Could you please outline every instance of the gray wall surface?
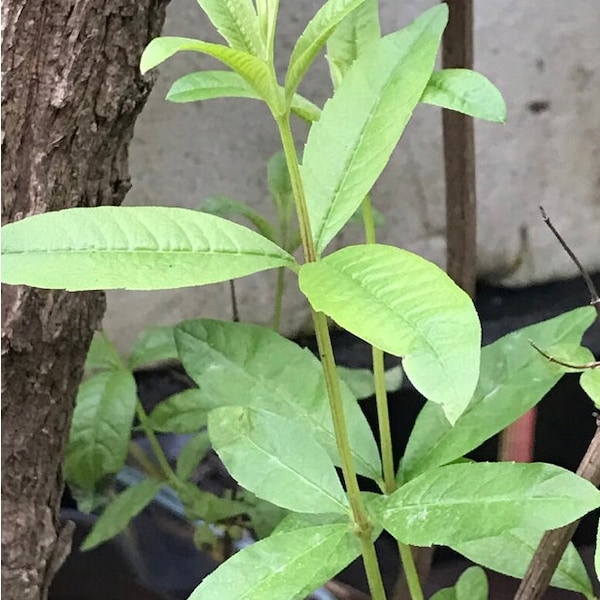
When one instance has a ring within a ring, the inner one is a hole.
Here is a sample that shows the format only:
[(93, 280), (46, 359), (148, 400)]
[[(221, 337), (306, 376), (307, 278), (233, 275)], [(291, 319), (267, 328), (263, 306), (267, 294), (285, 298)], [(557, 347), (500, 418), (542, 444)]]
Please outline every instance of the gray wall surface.
[[(506, 99), (509, 117), (505, 126), (480, 122), (476, 124), (479, 238), (478, 263), (480, 278), (512, 286), (574, 275), (574, 268), (540, 220), (537, 206), (542, 204), (584, 264), (592, 270), (600, 268), (600, 33), (600, 2), (596, 0), (548, 0), (541, 2), (518, 0), (480, 0), (475, 3), (476, 68), (497, 84)], [(201, 54), (187, 53), (171, 58), (160, 70), (159, 80), (138, 123), (130, 152), (133, 187), (125, 202), (130, 205), (198, 206), (207, 196), (219, 194), (241, 199), (272, 215), (267, 197), (266, 160), (279, 149), (278, 134), (266, 108), (253, 100), (227, 99), (181, 105), (163, 101), (170, 84), (184, 73), (221, 67)], [(424, 105), (418, 107), (391, 161), (373, 192), (374, 205), (386, 215), (386, 224), (379, 232), (379, 241), (403, 247), (444, 265), (444, 189), (440, 110)], [(229, 285), (221, 284), (162, 292), (109, 292), (105, 328), (122, 353), (128, 351), (137, 334), (146, 326), (175, 323), (189, 317), (230, 318)], [(294, 41), (321, 3), (314, 0), (281, 0), (277, 53), (279, 73), (283, 73)], [(271, 318), (273, 271), (238, 280), (237, 291), (242, 320), (267, 324)], [(173, 0), (164, 34), (221, 41), (194, 0)], [(422, 0), (403, 2), (380, 1), (384, 34), (403, 26), (434, 2)], [(283, 332), (291, 333), (308, 324), (307, 308), (290, 275), (285, 301)], [(300, 91), (320, 106), (332, 92), (325, 60), (316, 61)], [(360, 226), (351, 225), (338, 236), (332, 248), (362, 241)], [(298, 148), (306, 138), (306, 126), (297, 124)]]

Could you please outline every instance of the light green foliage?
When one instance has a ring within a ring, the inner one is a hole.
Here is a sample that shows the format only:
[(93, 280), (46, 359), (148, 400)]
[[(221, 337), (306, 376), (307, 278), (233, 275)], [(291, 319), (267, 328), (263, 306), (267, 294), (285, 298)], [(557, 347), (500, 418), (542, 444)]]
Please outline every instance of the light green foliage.
[(174, 337), (174, 326), (157, 326), (148, 328), (141, 333), (136, 340), (130, 353), (128, 359), (128, 365), (131, 370), (165, 361), (172, 360), (177, 358), (177, 352)]
[(189, 600), (282, 600), (301, 600), (340, 571), (360, 554), (358, 541), (345, 522), (298, 529), (290, 535), (283, 533), (275, 535), (245, 548), (227, 561), (216, 571), (204, 579), (192, 594)]
[(82, 550), (89, 550), (120, 533), (128, 525), (129, 521), (149, 504), (163, 485), (162, 481), (149, 478), (129, 488), (117, 496), (106, 508), (81, 546)]
[(541, 347), (559, 343), (579, 344), (584, 332), (594, 320), (594, 311), (588, 306), (511, 333), (484, 348), (481, 354), (481, 370), (476, 390), (467, 408), (453, 426), (448, 423), (440, 407), (430, 402), (423, 408), (412, 431), (401, 465), (399, 480), (406, 481), (426, 470), (452, 461), (466, 454), (509, 425), (531, 408), (552, 388), (562, 375), (562, 368), (549, 362), (532, 347), (529, 340), (533, 341)]
[(488, 596), (488, 584), (485, 572), (479, 567), (474, 566), (467, 569), (461, 574), (455, 586), (440, 590), (431, 596), (431, 600), (487, 600)]
[(432, 74), (421, 98), (421, 102), (453, 110), (477, 118), (494, 122), (504, 122), (506, 118), (506, 106), (499, 90), (484, 76), (476, 72), (466, 69), (445, 69)]
[(205, 430), (197, 434), (185, 444), (177, 459), (176, 470), (177, 476), (183, 480), (187, 480), (198, 466), (200, 462), (210, 448), (210, 440), (207, 431)]
[(325, 104), (320, 119), (311, 127), (304, 152), (301, 172), (304, 185), (314, 242), (319, 254), (357, 209), (383, 170), (426, 86), (432, 71), (440, 40), (447, 18), (447, 5), (439, 5), (429, 10), (406, 28), (369, 45), (348, 71), (333, 97)]
[(251, 518), (252, 529), (254, 533), (259, 539), (263, 539), (271, 535), (280, 522), (289, 514), (298, 514), (296, 513), (290, 513), (286, 510), (260, 498), (248, 491), (244, 491), (243, 498), (246, 514)]
[(239, 50), (257, 56), (264, 54), (263, 42), (259, 30), (258, 18), (252, 0), (197, 0), (199, 4), (217, 30), (233, 49)]
[(508, 463), (469, 463), (448, 465), (427, 471), (409, 482), (387, 498), (383, 515), (383, 526), (399, 540), (405, 543), (420, 546), (436, 544), (450, 545), (494, 536), (506, 531), (526, 526), (541, 532), (568, 524), (600, 506), (600, 492), (589, 482), (571, 472), (552, 465), (537, 463), (530, 464)]
[(596, 408), (600, 408), (600, 368), (597, 367), (592, 369), (588, 369), (583, 372), (580, 378), (580, 385), (592, 400)]
[(296, 42), (291, 55), (285, 82), (286, 93), (289, 98), (296, 90), (306, 72), (338, 24), (365, 0), (329, 0), (319, 10), (307, 25), (304, 31)]
[(372, 244), (344, 248), (315, 263), (302, 265), (299, 277), (300, 287), (315, 310), (321, 311), (330, 316), (340, 325), (380, 349), (403, 358), (403, 369), (415, 387), (427, 398), (441, 405), (448, 420), (454, 423), (468, 404), (476, 384), (479, 372), (480, 330), (479, 321), (471, 300), (441, 269), (415, 254), (390, 246)]
[[(311, 353), (272, 331), (255, 325), (198, 319), (180, 324), (176, 330), (176, 340), (180, 357), (187, 373), (201, 387), (203, 407), (208, 409), (220, 406), (247, 406), (268, 410), (300, 423), (323, 446), (334, 461), (339, 461), (333, 426), (321, 364)], [(345, 416), (353, 445), (352, 452), (358, 472), (373, 479), (379, 479), (381, 469), (378, 450), (369, 426), (351, 392), (346, 386), (342, 386)]]
[(268, 411), (236, 406), (215, 409), (209, 415), (209, 432), (214, 448), (232, 476), (244, 487), (259, 497), (279, 506), (299, 512), (339, 512), (346, 513), (348, 509), (346, 497), (331, 461), (326, 452), (310, 435), (310, 431), (291, 421)]
[(269, 192), (278, 211), (280, 222), (284, 223), (288, 225), (291, 217), (294, 213), (295, 206), (293, 192), (287, 164), (283, 152), (277, 152), (269, 159), (267, 167), (267, 175)]
[(336, 89), (352, 64), (370, 43), (377, 41), (381, 36), (379, 20), (378, 0), (365, 0), (347, 16), (343, 20), (338, 26), (328, 40), (326, 57), (329, 64), (331, 79)]
[(207, 412), (203, 409), (201, 404), (202, 392), (196, 389), (189, 389), (169, 397), (158, 404), (149, 416), (148, 420), (148, 424), (153, 430), (161, 432), (184, 433), (197, 433), (207, 422)]
[(88, 289), (165, 289), (219, 282), (280, 266), (294, 267), (295, 261), (288, 253), (258, 234), (240, 225), (215, 216), (179, 208), (139, 207), (99, 207), (95, 208), (77, 208), (43, 214), (4, 226), (2, 239), (3, 277), (4, 283), (35, 285), (39, 287), (77, 291)]
[(93, 490), (98, 482), (107, 475), (115, 474), (125, 462), (137, 397), (135, 381), (131, 373), (123, 368), (95, 374), (81, 385), (78, 392), (76, 405), (71, 426), (70, 437), (66, 457), (66, 477), (71, 484), (86, 490)]
[(119, 369), (122, 365), (120, 357), (115, 347), (103, 331), (97, 331), (94, 335), (86, 358), (85, 367), (84, 367), (87, 372), (98, 370), (113, 369)]
[[(494, 536), (476, 540), (450, 544), (455, 550), (471, 560), (493, 570), (513, 577), (520, 578), (524, 576), (543, 533), (539, 528), (532, 527), (527, 523), (518, 529), (501, 532)], [(569, 544), (551, 580), (553, 586), (582, 593), (588, 597), (593, 594), (592, 584), (583, 562), (581, 558), (573, 544)]]
[[(363, 399), (375, 395), (374, 373), (368, 369), (358, 369), (354, 368), (338, 367), (338, 372), (340, 379), (346, 383), (357, 399)], [(386, 391), (391, 392), (397, 391), (401, 387), (402, 381), (402, 368), (399, 366), (386, 370), (385, 375)]]

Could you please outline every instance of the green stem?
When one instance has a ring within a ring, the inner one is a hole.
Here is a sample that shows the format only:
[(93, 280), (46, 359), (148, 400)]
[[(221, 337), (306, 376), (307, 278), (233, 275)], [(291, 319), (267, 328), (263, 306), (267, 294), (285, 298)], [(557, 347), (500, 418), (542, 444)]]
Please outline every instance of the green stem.
[(142, 429), (151, 447), (163, 475), (171, 487), (176, 491), (181, 489), (181, 481), (171, 467), (154, 431), (148, 423), (148, 417), (141, 402), (138, 400), (136, 407), (136, 413)]
[(279, 267), (277, 270), (277, 278), (275, 298), (274, 309), (274, 313), (272, 321), (272, 329), (277, 332), (279, 332), (281, 320), (285, 275), (285, 267)]
[[(385, 593), (374, 545), (372, 538), (373, 528), (363, 503), (353, 462), (344, 412), (340, 386), (326, 315), (312, 310), (312, 316), (326, 383), (341, 466), (354, 521), (356, 534), (360, 541), (369, 586), (373, 600), (385, 600)], [(305, 260), (310, 263), (318, 260), (313, 241), (307, 204), (300, 173), (299, 164), (290, 123), (289, 109), (286, 115), (276, 118), (289, 171), (295, 202)]]
[[(385, 382), (385, 371), (383, 351), (372, 345), (372, 354), (376, 402), (383, 468), (385, 493), (391, 495), (397, 488), (393, 458), (393, 451), (387, 393)], [(398, 541), (399, 552), (404, 570), (407, 583), (412, 600), (423, 600), (424, 597), (411, 547)], [(376, 233), (370, 196), (368, 194), (363, 201), (362, 209), (366, 243), (371, 244), (376, 243)]]

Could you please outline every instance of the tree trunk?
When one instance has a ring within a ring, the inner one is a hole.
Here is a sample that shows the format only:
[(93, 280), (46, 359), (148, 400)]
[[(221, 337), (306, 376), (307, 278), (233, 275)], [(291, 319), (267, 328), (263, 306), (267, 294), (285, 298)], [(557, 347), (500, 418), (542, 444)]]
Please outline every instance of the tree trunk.
[[(120, 204), (130, 186), (127, 162), (127, 150), (135, 122), (152, 85), (138, 73), (139, 57), (148, 40), (160, 34), (167, 0), (2, 0), (2, 96), (3, 136), (2, 219), (4, 224), (37, 213), (77, 206)], [(52, 577), (70, 549), (70, 532), (60, 528), (57, 517), (63, 485), (62, 458), (83, 363), (94, 329), (99, 328), (106, 303), (102, 292), (74, 293), (41, 290), (20, 286), (2, 286), (2, 591), (6, 599), (31, 600), (45, 598)]]

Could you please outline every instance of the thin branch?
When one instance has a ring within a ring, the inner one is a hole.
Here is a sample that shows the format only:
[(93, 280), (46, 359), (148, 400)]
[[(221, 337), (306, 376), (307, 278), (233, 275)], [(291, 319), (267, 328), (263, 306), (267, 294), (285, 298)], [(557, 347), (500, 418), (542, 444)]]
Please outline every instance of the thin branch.
[(577, 267), (587, 287), (591, 297), (590, 304), (595, 307), (599, 320), (600, 318), (600, 297), (596, 288), (590, 276), (577, 257), (554, 226), (547, 215), (543, 207), (539, 206), (542, 218), (548, 227), (571, 259)]
[(239, 322), (240, 320), (239, 312), (236, 293), (235, 284), (234, 280), (229, 280), (230, 296), (231, 305), (232, 313), (232, 320), (235, 322)]
[(596, 368), (600, 366), (600, 361), (594, 361), (581, 365), (574, 365), (553, 357), (542, 350), (531, 340), (528, 341), (534, 349), (548, 360), (553, 363), (569, 368), (579, 370), (583, 370)]

